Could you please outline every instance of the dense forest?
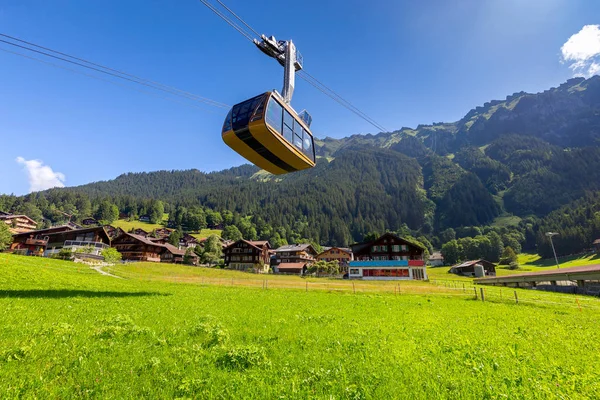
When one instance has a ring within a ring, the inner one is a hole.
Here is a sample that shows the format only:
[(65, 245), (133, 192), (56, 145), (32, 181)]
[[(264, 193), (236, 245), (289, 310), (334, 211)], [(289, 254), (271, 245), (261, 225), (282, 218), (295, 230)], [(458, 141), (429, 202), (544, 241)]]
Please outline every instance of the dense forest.
[(500, 101), (492, 101), (472, 110), (457, 122), (426, 125), (373, 135), (355, 135), (341, 139), (326, 138), (316, 141), (318, 161), (314, 169), (276, 177), (247, 164), (211, 174), (196, 170), (128, 173), (111, 180), (71, 188), (55, 189), (20, 197), (0, 195), (0, 210), (27, 214), (43, 225), (58, 223), (71, 214), (76, 221), (92, 216), (107, 223), (120, 215), (132, 218), (147, 215), (155, 221), (168, 212), (171, 226), (193, 231), (208, 226), (225, 226), (225, 234), (272, 240), (275, 244), (308, 240), (325, 245), (348, 245), (374, 233), (393, 231), (417, 238), (431, 249), (445, 247), (459, 259), (480, 256), (498, 260), (507, 246), (516, 251), (537, 251), (547, 257), (549, 244), (543, 233), (551, 229), (561, 233), (555, 240), (559, 254), (571, 254), (589, 248), (593, 240), (599, 237), (600, 171), (600, 76), (586, 80), (578, 78), (538, 94), (516, 93)]

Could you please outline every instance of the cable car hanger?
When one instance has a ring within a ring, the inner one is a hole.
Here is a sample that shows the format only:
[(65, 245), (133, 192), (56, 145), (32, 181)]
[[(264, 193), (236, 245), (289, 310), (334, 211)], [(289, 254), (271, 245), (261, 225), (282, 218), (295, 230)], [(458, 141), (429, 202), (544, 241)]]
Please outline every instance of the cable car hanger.
[(236, 152), (255, 165), (271, 173), (279, 175), (315, 167), (315, 158), (314, 139), (310, 129), (312, 118), (305, 109), (299, 115), (290, 105), (293, 94), (295, 82), (295, 73), (302, 69), (303, 59), (292, 41), (278, 41), (272, 36), (268, 38), (261, 34), (261, 40), (253, 39), (254, 43), (262, 52), (278, 61), (284, 68), (284, 80), (282, 94), (274, 91), (264, 93), (233, 106), (224, 123), (222, 133), (223, 141)]

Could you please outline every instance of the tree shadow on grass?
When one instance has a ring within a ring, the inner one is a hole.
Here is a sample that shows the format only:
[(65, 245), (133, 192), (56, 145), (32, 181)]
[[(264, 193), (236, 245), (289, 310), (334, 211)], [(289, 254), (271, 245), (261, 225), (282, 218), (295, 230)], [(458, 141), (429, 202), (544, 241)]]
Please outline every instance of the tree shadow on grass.
[(8, 290), (0, 289), (0, 298), (70, 298), (75, 297), (96, 298), (111, 297), (115, 298), (130, 297), (159, 296), (169, 296), (172, 295), (168, 293), (152, 292), (130, 292), (108, 291), (79, 290), (63, 289), (41, 289), (19, 290)]

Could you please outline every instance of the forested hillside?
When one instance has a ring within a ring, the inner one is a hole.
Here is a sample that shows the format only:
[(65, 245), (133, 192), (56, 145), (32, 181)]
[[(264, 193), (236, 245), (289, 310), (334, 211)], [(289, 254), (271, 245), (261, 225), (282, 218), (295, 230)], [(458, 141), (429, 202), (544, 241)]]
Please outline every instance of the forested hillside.
[[(399, 231), (438, 245), (465, 237), (483, 237), (493, 231), (514, 247), (546, 252), (544, 238), (538, 235), (545, 229), (564, 230), (565, 236), (556, 238), (558, 251), (565, 254), (586, 248), (597, 233), (594, 220), (600, 187), (600, 76), (585, 80), (579, 77), (539, 94), (516, 93), (503, 100), (489, 102), (468, 112), (459, 122), (426, 125), (373, 135), (355, 135), (341, 139), (325, 138), (317, 141), (318, 164), (311, 170), (275, 177), (248, 165), (213, 173), (203, 173), (197, 170), (123, 174), (113, 180), (19, 197), (0, 196), (0, 210), (27, 213), (41, 222), (51, 223), (63, 217), (56, 210), (69, 213), (80, 219), (91, 215), (100, 216), (113, 204), (119, 212), (133, 217), (149, 213), (159, 200), (174, 225), (233, 225), (246, 237), (267, 239), (279, 242), (309, 239), (322, 244), (346, 245), (374, 232)], [(499, 220), (512, 222), (503, 227)], [(581, 210), (576, 216), (568, 210)], [(497, 243), (496, 236), (486, 239)]]

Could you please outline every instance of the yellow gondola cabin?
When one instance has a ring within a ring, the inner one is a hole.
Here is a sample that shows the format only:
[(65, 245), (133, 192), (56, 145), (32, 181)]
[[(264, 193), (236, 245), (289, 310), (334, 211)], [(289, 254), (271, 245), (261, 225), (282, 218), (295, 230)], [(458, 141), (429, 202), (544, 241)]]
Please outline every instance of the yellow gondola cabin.
[(273, 174), (279, 175), (315, 167), (314, 140), (309, 128), (310, 118), (309, 114), (302, 113), (304, 120), (289, 106), (277, 92), (273, 91), (262, 94), (233, 106), (226, 118), (222, 132), (223, 141), (236, 152), (255, 165)]

